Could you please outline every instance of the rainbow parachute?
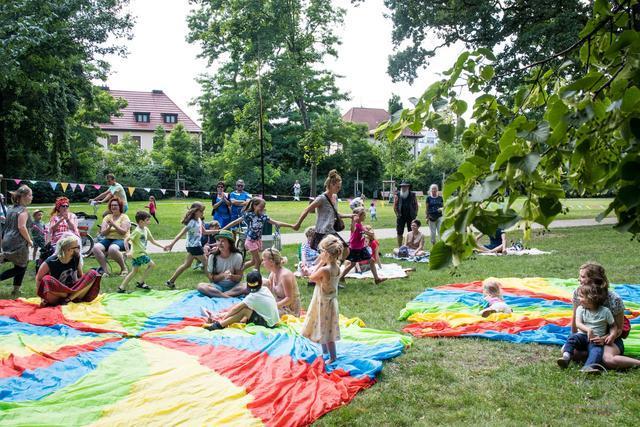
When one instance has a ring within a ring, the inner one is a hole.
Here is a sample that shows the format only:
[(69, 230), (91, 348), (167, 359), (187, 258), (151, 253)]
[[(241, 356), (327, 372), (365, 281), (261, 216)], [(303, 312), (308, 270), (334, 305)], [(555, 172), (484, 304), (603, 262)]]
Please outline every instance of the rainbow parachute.
[(210, 332), (202, 328), (201, 307), (218, 313), (240, 300), (205, 298), (192, 290), (127, 294), (103, 294), (91, 303), (43, 308), (38, 307), (39, 300), (0, 300), (0, 424), (23, 425), (207, 425), (307, 425), (327, 412), (349, 402), (357, 392), (373, 384), (384, 360), (399, 356), (412, 339), (396, 333), (366, 329), (359, 319), (341, 319), (342, 340), (338, 344), (338, 361), (326, 367), (322, 359), (320, 347), (300, 335), (301, 319), (288, 317), (278, 328), (270, 329), (250, 325)]
[[(567, 280), (548, 278), (501, 278), (500, 280), (505, 301), (513, 310), (512, 314), (496, 313), (486, 318), (480, 317), (480, 312), (483, 307), (482, 282), (451, 284), (428, 289), (407, 304), (400, 314), (399, 320), (407, 320), (412, 323), (402, 330), (418, 337), (477, 337), (521, 343), (535, 342), (545, 344), (563, 345), (570, 332), (572, 311), (571, 297), (578, 284), (575, 279)], [(624, 340), (626, 355), (640, 356), (640, 285), (612, 285), (614, 290), (625, 301), (626, 315), (631, 321), (631, 330), (628, 338)]]

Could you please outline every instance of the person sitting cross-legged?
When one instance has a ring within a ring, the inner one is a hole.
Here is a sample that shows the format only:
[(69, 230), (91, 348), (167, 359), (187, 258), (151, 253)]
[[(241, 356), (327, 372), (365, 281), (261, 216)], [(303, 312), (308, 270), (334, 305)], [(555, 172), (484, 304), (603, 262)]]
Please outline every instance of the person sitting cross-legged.
[(200, 293), (210, 297), (227, 298), (246, 294), (246, 287), (240, 283), (243, 276), (243, 262), (242, 255), (236, 247), (234, 242), (233, 233), (227, 230), (221, 230), (215, 237), (218, 244), (216, 251), (209, 255), (207, 272), (208, 270), (209, 283), (202, 283), (198, 284), (197, 289)]

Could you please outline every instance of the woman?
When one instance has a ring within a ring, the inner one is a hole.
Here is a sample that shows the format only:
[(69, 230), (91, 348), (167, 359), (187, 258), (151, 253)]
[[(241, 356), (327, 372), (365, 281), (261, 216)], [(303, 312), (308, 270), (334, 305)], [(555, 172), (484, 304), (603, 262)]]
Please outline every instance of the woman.
[[(424, 250), (425, 236), (419, 230), (421, 223), (418, 219), (411, 221), (411, 232), (407, 233), (405, 237), (403, 248), (404, 246), (407, 250), (407, 255), (410, 257), (418, 256), (417, 257), (425, 255), (426, 253)], [(393, 252), (397, 255), (401, 255), (401, 248), (396, 248)]]
[[(579, 282), (581, 286), (589, 280), (598, 286), (602, 287), (604, 291), (608, 292), (608, 297), (603, 306), (609, 308), (614, 318), (619, 334), (621, 333), (624, 321), (624, 304), (620, 296), (613, 291), (609, 289), (609, 283), (604, 269), (600, 264), (593, 262), (588, 262), (581, 266), (579, 272)], [(622, 338), (619, 335), (614, 342), (609, 344), (605, 344), (605, 337), (597, 337), (592, 340), (595, 344), (604, 346), (603, 364), (610, 369), (625, 369), (635, 367), (640, 367), (640, 360), (624, 356), (624, 346)], [(577, 307), (580, 305), (578, 293), (578, 288), (573, 292), (573, 310), (571, 326), (572, 334), (577, 332), (575, 316)], [(583, 360), (587, 354), (574, 354), (575, 359)]]
[(224, 193), (225, 187), (225, 183), (221, 181), (217, 183), (216, 194), (212, 198), (213, 215), (213, 219), (219, 222), (221, 228), (226, 226), (231, 220), (231, 203), (229, 199), (227, 194)]
[(13, 287), (12, 296), (15, 297), (19, 295), (29, 258), (29, 247), (33, 245), (30, 233), (32, 222), (26, 207), (31, 204), (33, 197), (31, 189), (28, 186), (24, 185), (18, 188), (15, 192), (11, 192), (11, 197), (13, 205), (7, 209), (2, 242), (2, 253), (0, 253), (0, 262), (8, 261), (14, 264), (13, 268), (6, 270), (0, 274), (0, 282), (13, 277)]
[(279, 313), (281, 316), (287, 314), (299, 317), (301, 304), (299, 289), (294, 273), (282, 265), (286, 264), (286, 260), (277, 249), (270, 248), (263, 251), (262, 256), (263, 260), (263, 264), (270, 273), (266, 285), (271, 291), (276, 299)]
[(342, 179), (336, 170), (331, 170), (328, 175), (324, 183), (325, 191), (320, 195), (303, 211), (293, 229), (298, 231), (302, 223), (308, 214), (315, 210), (316, 214), (315, 234), (310, 248), (317, 250), (319, 242), (327, 235), (334, 235), (340, 239), (345, 247), (342, 258), (346, 257), (344, 252), (348, 250), (348, 246), (338, 234), (334, 227), (336, 219), (336, 213), (341, 218), (351, 218), (352, 214), (339, 214), (337, 211), (337, 204), (335, 201), (342, 184)]
[(54, 208), (51, 213), (51, 218), (49, 223), (49, 227), (51, 238), (50, 242), (52, 246), (55, 246), (58, 241), (64, 236), (69, 233), (73, 234), (79, 238), (78, 223), (76, 215), (69, 211), (70, 205), (69, 199), (63, 196), (56, 199)]
[(227, 230), (222, 230), (215, 236), (218, 243), (218, 251), (211, 254), (208, 259), (208, 275), (210, 283), (202, 283), (198, 284), (197, 289), (200, 293), (210, 297), (228, 298), (246, 294), (246, 287), (240, 283), (243, 276), (243, 257), (235, 245), (233, 233)]
[(57, 246), (56, 253), (45, 260), (39, 269), (36, 276), (37, 294), (42, 300), (41, 306), (49, 306), (63, 304), (70, 302), (89, 302), (96, 298), (100, 289), (100, 275), (93, 268), (83, 275), (80, 253), (80, 247), (76, 238), (70, 235), (62, 238)]
[(93, 253), (100, 266), (100, 271), (106, 278), (108, 270), (106, 256), (116, 261), (120, 268), (119, 276), (126, 276), (128, 273), (121, 250), (125, 251), (124, 239), (129, 235), (131, 223), (127, 215), (123, 213), (123, 202), (118, 198), (114, 198), (109, 201), (108, 213), (104, 218), (100, 230), (101, 235), (103, 236), (93, 248)]

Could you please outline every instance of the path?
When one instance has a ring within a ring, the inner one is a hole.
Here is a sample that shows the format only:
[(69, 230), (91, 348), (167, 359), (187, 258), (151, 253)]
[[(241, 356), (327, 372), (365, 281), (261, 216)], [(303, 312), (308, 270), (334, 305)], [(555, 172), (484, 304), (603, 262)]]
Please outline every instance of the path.
[[(553, 221), (548, 228), (565, 228), (616, 224), (616, 218), (605, 218), (602, 222), (598, 223), (595, 219), (582, 219), (560, 220)], [(300, 244), (306, 239), (304, 233), (289, 233), (281, 235), (282, 245), (294, 244)], [(376, 239), (387, 239), (396, 237), (396, 230), (393, 228), (387, 228), (385, 229), (375, 229)], [(185, 239), (181, 239), (174, 245), (173, 252), (185, 252)], [(154, 245), (148, 245), (148, 249), (150, 253), (160, 253), (163, 251)], [(349, 231), (342, 231), (341, 235), (346, 241), (349, 236)], [(158, 240), (163, 245), (168, 245), (172, 240)], [(538, 224), (533, 224), (533, 229), (542, 229), (543, 227)], [(423, 232), (427, 237), (429, 234), (428, 227), (424, 227)]]

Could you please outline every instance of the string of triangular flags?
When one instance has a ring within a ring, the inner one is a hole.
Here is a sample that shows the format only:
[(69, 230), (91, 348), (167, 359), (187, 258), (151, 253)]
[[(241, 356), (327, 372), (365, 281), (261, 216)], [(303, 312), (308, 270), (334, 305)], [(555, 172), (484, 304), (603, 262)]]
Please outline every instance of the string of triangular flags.
[[(63, 192), (66, 192), (69, 187), (72, 193), (78, 189), (83, 193), (88, 185), (98, 191), (103, 187), (108, 187), (107, 185), (63, 182), (43, 180), (38, 180), (10, 178), (2, 178), (2, 180), (15, 182), (16, 185), (28, 182), (32, 184), (41, 183), (48, 183), (54, 192), (60, 185)], [(130, 197), (132, 196), (136, 189), (150, 193), (152, 190), (159, 191), (165, 196), (167, 189), (150, 187), (139, 187), (129, 186), (126, 187)], [(194, 193), (203, 193), (210, 197), (212, 192), (201, 190), (186, 190), (179, 190), (186, 197)], [(273, 194), (265, 196), (274, 199), (295, 199), (295, 196), (287, 195), (276, 195)], [(313, 200), (312, 196), (307, 199)], [(261, 195), (259, 196), (266, 197)]]

